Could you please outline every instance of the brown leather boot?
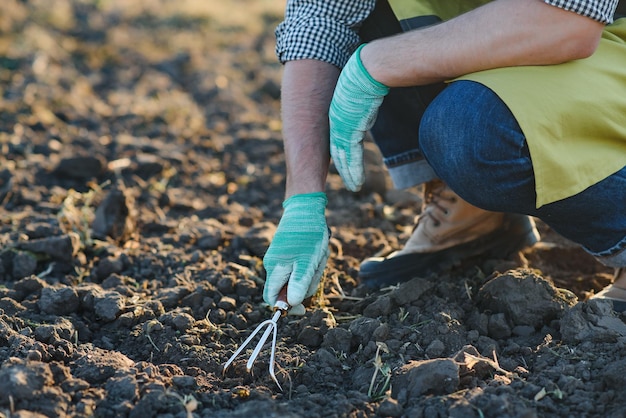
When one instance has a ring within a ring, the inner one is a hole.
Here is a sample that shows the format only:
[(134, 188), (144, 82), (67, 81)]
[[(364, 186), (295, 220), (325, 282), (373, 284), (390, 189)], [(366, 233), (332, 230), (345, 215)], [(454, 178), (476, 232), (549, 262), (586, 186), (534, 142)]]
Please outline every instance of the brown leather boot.
[(540, 239), (532, 219), (527, 216), (486, 211), (465, 202), (444, 183), (438, 180), (425, 184), (423, 208), (413, 232), (403, 248), (385, 257), (368, 258), (361, 263), (359, 277), (364, 284), (370, 287), (379, 287), (393, 284), (448, 269), (466, 259), (484, 254), (489, 257), (504, 257), (515, 251), (533, 244)]
[(616, 269), (613, 284), (606, 287), (601, 291), (590, 298), (595, 299), (599, 299), (610, 300), (613, 305), (613, 309), (617, 312), (622, 312), (626, 311), (626, 267)]

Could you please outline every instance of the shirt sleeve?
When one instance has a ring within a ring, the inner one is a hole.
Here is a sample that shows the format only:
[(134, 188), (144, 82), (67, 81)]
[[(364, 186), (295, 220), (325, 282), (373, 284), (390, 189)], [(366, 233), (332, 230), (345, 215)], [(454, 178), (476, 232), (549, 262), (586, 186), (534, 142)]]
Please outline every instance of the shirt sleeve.
[(545, 3), (585, 16), (597, 21), (607, 24), (613, 23), (613, 17), (619, 0), (544, 0)]
[(375, 7), (375, 0), (360, 1), (346, 0), (288, 0), (284, 20), (276, 27), (276, 55), (281, 63), (294, 60), (305, 59), (315, 59), (327, 62), (342, 68), (361, 41), (358, 34), (358, 30), (361, 24)]

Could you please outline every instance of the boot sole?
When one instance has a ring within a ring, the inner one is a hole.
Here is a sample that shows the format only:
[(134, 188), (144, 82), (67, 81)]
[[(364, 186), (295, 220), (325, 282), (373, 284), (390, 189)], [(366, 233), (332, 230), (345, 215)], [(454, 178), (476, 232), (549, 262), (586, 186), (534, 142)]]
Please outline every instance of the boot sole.
[(379, 288), (410, 280), (415, 277), (423, 277), (448, 270), (467, 259), (482, 255), (486, 258), (504, 258), (516, 251), (535, 244), (540, 238), (533, 221), (528, 216), (513, 214), (506, 214), (503, 227), (491, 233), (472, 241), (439, 251), (430, 253), (410, 253), (389, 258), (379, 257), (366, 259), (360, 265), (359, 278), (361, 283), (370, 288)]

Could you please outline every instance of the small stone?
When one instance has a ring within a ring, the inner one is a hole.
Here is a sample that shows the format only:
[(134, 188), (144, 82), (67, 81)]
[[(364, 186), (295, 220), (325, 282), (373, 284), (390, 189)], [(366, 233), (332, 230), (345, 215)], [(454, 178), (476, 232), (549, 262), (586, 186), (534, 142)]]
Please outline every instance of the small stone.
[(375, 341), (386, 341), (389, 335), (390, 329), (389, 324), (383, 323), (375, 329), (374, 333), (372, 335)]
[(13, 290), (15, 300), (21, 301), (31, 295), (36, 294), (42, 290), (43, 288), (49, 286), (43, 280), (36, 276), (31, 276), (22, 279), (15, 283)]
[(51, 236), (59, 235), (61, 233), (60, 229), (56, 223), (57, 223), (56, 219), (51, 219), (46, 222), (36, 222), (29, 224), (25, 226), (25, 232), (31, 240), (43, 238)]
[(319, 363), (319, 368), (326, 368), (328, 367), (332, 369), (337, 369), (341, 368), (342, 363), (338, 356), (332, 352), (323, 348), (321, 348), (315, 352), (314, 357), (315, 361)]
[(97, 348), (93, 348), (83, 355), (77, 355), (72, 368), (75, 372), (76, 377), (83, 379), (93, 384), (100, 384), (104, 383), (110, 378), (117, 373), (128, 371), (135, 363), (127, 357), (119, 352), (104, 350)]
[(106, 382), (107, 397), (114, 399), (119, 399), (132, 400), (136, 398), (138, 393), (138, 383), (135, 377), (130, 375), (125, 376), (114, 376)]
[(391, 298), (395, 304), (401, 306), (410, 304), (420, 298), (423, 294), (435, 285), (430, 281), (425, 280), (422, 278), (415, 278), (407, 282), (403, 283), (395, 290), (390, 294)]
[(94, 311), (98, 317), (107, 322), (115, 320), (123, 311), (125, 304), (125, 300), (123, 296), (117, 292), (113, 291), (106, 291), (97, 294), (94, 303)]
[(63, 158), (55, 170), (55, 174), (60, 176), (81, 179), (86, 179), (98, 176), (103, 173), (106, 164), (102, 158), (93, 156), (77, 156), (79, 157)]
[(62, 340), (69, 341), (75, 333), (75, 329), (72, 323), (68, 319), (62, 318), (58, 318), (54, 324), (43, 324), (35, 328), (34, 333), (37, 340), (47, 343), (55, 344)]
[(577, 344), (583, 342), (600, 342), (613, 343), (626, 340), (626, 325), (614, 312), (610, 301), (599, 299), (593, 299), (578, 304), (566, 311), (561, 319), (560, 326), (560, 330), (564, 341), (568, 344)]
[(390, 296), (385, 295), (377, 298), (374, 302), (366, 306), (363, 311), (363, 315), (372, 318), (389, 315), (394, 305)]
[(217, 289), (223, 294), (229, 294), (233, 293), (235, 288), (236, 282), (236, 278), (232, 276), (226, 276), (221, 278), (220, 278), (217, 283)]
[(272, 238), (276, 230), (276, 225), (270, 222), (262, 222), (250, 228), (243, 236), (243, 244), (250, 250), (251, 254), (262, 258), (268, 248)]
[(172, 323), (177, 330), (184, 332), (191, 328), (195, 322), (195, 319), (190, 315), (186, 313), (176, 313), (172, 319)]
[(323, 340), (323, 337), (318, 329), (310, 326), (307, 326), (300, 332), (297, 338), (297, 341), (302, 344), (312, 348), (315, 348), (320, 346)]
[(433, 359), (435, 360), (415, 361), (411, 361), (399, 369), (396, 375), (392, 380), (392, 397), (398, 399), (398, 395), (402, 390), (407, 399), (416, 398), (426, 393), (441, 394), (451, 393), (457, 390), (460, 381), (459, 374), (459, 365), (452, 359)]
[(3, 312), (5, 315), (14, 316), (19, 313), (23, 312), (28, 309), (22, 305), (14, 300), (10, 298), (6, 297), (2, 297), (0, 300), (0, 312)]
[(496, 339), (502, 339), (510, 337), (512, 333), (511, 328), (508, 323), (504, 314), (502, 313), (497, 313), (489, 316), (489, 323), (488, 327), (489, 331), (489, 337)]
[(196, 244), (198, 248), (205, 251), (218, 249), (224, 238), (224, 232), (225, 226), (216, 220), (211, 221), (196, 227), (196, 233), (197, 237)]
[(183, 286), (175, 286), (177, 287), (160, 289), (156, 294), (156, 298), (160, 301), (165, 308), (173, 308), (177, 307), (181, 300), (191, 292), (187, 287)]
[(92, 224), (92, 233), (95, 238), (102, 239), (109, 237), (119, 241), (125, 241), (135, 232), (135, 217), (134, 202), (130, 194), (121, 182), (113, 187), (97, 208), (95, 212), (95, 218)]
[(259, 293), (258, 285), (253, 280), (249, 279), (243, 279), (236, 282), (235, 291), (237, 295), (242, 297), (255, 295)]
[(184, 389), (194, 389), (196, 386), (196, 379), (192, 376), (173, 376), (172, 379), (172, 383), (179, 388)]
[(381, 322), (377, 319), (370, 318), (364, 317), (360, 317), (355, 320), (350, 324), (349, 329), (352, 334), (356, 339), (358, 343), (365, 345), (372, 340), (372, 336), (376, 329), (380, 326)]
[(15, 399), (28, 400), (32, 399), (38, 396), (46, 384), (52, 384), (53, 378), (50, 368), (47, 363), (35, 363), (27, 364), (22, 360), (14, 359), (4, 363), (0, 369), (0, 393), (8, 398), (10, 396)]
[(504, 313), (513, 325), (527, 325), (535, 327), (540, 327), (545, 323), (560, 316), (572, 302), (566, 298), (560, 296), (561, 291), (554, 286), (551, 282), (538, 275), (535, 271), (526, 269), (508, 270), (505, 274), (498, 274), (482, 286), (478, 293), (477, 299), (480, 307), (485, 311), (490, 311), (496, 313)]
[(378, 415), (384, 417), (398, 417), (402, 416), (403, 412), (403, 407), (398, 402), (398, 401), (392, 398), (388, 398), (383, 400), (380, 405), (377, 412)]
[(535, 328), (531, 326), (519, 325), (512, 328), (512, 334), (516, 336), (526, 337), (530, 336), (535, 333)]
[(427, 355), (431, 358), (434, 358), (439, 357), (444, 353), (445, 349), (445, 345), (441, 340), (437, 339), (434, 339), (428, 346), (425, 351)]
[(101, 281), (107, 278), (112, 274), (119, 274), (123, 269), (123, 263), (120, 257), (109, 256), (101, 259), (95, 267), (93, 271), (96, 280)]
[(333, 349), (336, 353), (349, 353), (351, 349), (352, 339), (352, 334), (349, 330), (342, 328), (338, 327), (329, 329), (324, 335), (322, 345), (324, 347)]
[(186, 334), (179, 336), (179, 341), (184, 344), (191, 346), (200, 345), (201, 343), (200, 337), (196, 336), (198, 335), (193, 335)]
[(58, 315), (67, 315), (77, 311), (79, 304), (79, 300), (77, 292), (72, 288), (68, 287), (56, 288), (48, 287), (43, 289), (42, 288), (41, 297), (38, 303), (41, 310), (46, 313)]
[(231, 311), (235, 309), (237, 304), (235, 299), (227, 296), (223, 296), (218, 303), (218, 307), (228, 311)]
[(27, 354), (27, 359), (30, 361), (41, 361), (42, 359), (42, 355), (39, 351), (35, 350), (29, 350)]
[(18, 252), (13, 258), (13, 269), (12, 274), (15, 279), (19, 279), (30, 276), (35, 273), (37, 266), (37, 259), (32, 255), (27, 252)]
[(80, 238), (74, 233), (70, 233), (65, 235), (38, 239), (27, 241), (19, 242), (17, 246), (20, 249), (49, 256), (52, 258), (67, 262), (71, 262), (74, 256), (78, 253), (80, 246)]

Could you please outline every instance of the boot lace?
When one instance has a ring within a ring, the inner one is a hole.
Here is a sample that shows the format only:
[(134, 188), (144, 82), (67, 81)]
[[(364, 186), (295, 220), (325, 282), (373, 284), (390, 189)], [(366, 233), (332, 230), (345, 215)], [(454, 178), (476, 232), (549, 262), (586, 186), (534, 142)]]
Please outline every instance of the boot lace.
[(437, 227), (441, 225), (441, 217), (449, 214), (449, 211), (445, 204), (454, 204), (458, 200), (454, 194), (446, 195), (445, 192), (449, 189), (444, 182), (440, 180), (433, 180), (424, 184), (424, 209), (418, 219), (414, 227), (414, 230), (422, 217), (428, 217), (433, 221), (433, 225)]

